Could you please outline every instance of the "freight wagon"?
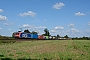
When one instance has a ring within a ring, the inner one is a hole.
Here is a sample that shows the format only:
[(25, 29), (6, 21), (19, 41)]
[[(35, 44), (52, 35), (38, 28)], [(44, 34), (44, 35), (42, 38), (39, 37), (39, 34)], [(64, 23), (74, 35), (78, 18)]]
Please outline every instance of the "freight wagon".
[(46, 38), (42, 35), (38, 35), (38, 39), (44, 39)]
[(44, 35), (45, 39), (49, 39), (49, 36), (45, 36)]

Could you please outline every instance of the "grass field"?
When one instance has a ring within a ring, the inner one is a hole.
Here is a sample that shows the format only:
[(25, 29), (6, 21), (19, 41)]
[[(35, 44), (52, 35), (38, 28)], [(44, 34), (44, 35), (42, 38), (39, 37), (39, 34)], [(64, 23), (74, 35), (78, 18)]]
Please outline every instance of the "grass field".
[(0, 41), (0, 59), (7, 59), (11, 60), (13, 59), (17, 60), (15, 59), (21, 60), (19, 59), (23, 60), (21, 59), (25, 60), (25, 59), (27, 60), (32, 59), (30, 60), (34, 59), (33, 60), (35, 59), (40, 60), (90, 60), (90, 41), (88, 40), (43, 40), (45, 41), (40, 40), (38, 41), (15, 41), (11, 42), (10, 40), (10, 42)]

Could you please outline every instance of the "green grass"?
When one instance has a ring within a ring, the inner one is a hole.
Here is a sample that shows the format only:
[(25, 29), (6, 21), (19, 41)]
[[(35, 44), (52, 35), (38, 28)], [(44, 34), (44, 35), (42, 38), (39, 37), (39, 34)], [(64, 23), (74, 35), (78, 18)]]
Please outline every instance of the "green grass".
[(65, 60), (90, 60), (90, 41), (88, 40), (43, 40), (45, 41), (40, 40), (38, 41), (17, 41), (19, 42), (13, 41), (14, 42), (10, 41), (6, 42), (7, 41), (2, 42), (4, 41), (0, 41), (0, 59), (10, 59), (8, 60), (16, 59), (14, 60), (19, 59), (29, 59), (33, 60), (31, 59), (50, 60), (58, 60), (56, 59)]

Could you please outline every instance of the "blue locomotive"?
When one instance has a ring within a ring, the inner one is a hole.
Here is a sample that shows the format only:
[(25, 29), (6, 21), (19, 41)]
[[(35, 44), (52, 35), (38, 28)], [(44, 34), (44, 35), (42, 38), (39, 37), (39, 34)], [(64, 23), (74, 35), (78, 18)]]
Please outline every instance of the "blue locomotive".
[(22, 32), (16, 32), (15, 34), (14, 32), (14, 37), (17, 38), (25, 38), (34, 39), (38, 39), (38, 34), (33, 34)]

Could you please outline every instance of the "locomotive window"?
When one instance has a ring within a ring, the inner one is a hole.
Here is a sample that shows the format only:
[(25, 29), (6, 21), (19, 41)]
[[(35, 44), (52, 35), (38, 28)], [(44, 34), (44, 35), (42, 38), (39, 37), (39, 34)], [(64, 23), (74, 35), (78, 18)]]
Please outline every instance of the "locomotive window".
[(16, 33), (16, 35), (19, 35), (19, 33)]

